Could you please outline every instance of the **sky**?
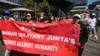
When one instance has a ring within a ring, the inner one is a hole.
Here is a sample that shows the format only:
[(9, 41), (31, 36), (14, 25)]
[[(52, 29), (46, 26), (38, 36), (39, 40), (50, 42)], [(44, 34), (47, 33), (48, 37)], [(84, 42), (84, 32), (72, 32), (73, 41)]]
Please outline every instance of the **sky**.
[(91, 3), (96, 1), (100, 1), (100, 0), (88, 0), (88, 4), (92, 4)]

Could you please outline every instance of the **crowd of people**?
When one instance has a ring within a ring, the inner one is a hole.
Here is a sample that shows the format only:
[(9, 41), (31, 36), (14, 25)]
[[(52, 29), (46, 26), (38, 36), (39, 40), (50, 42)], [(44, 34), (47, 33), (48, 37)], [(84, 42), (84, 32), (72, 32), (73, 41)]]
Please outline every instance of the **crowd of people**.
[[(96, 26), (97, 20), (96, 22), (95, 14), (91, 14), (89, 18), (85, 17), (86, 15), (84, 12), (84, 16), (79, 15), (81, 14), (76, 14), (72, 16), (72, 15), (68, 13), (66, 14), (66, 18), (64, 19), (56, 20), (55, 16), (53, 16), (53, 15), (47, 18), (48, 17), (46, 17), (44, 12), (40, 13), (40, 16), (37, 18), (35, 18), (33, 14), (31, 12), (27, 12), (29, 13), (26, 13), (25, 18), (18, 20), (16, 21), (24, 21), (30, 23), (38, 23), (39, 22), (45, 24), (57, 22), (63, 20), (69, 20), (69, 23), (73, 24), (77, 24), (80, 25), (80, 36), (78, 45), (79, 49), (79, 55), (77, 56), (82, 56), (82, 53), (85, 47), (85, 43), (88, 41), (88, 37), (95, 37), (96, 41), (94, 42), (99, 43), (99, 39), (96, 32)], [(3, 14), (4, 17), (0, 19), (3, 20), (11, 20), (15, 21), (17, 20), (12, 17), (11, 16), (11, 12), (9, 10), (5, 10)], [(36, 54), (27, 54), (23, 53), (25, 54), (19, 52), (14, 52), (18, 54), (16, 54), (18, 56), (44, 56), (46, 55)], [(11, 50), (6, 50), (5, 52), (5, 56), (13, 56), (11, 54), (15, 53), (13, 52), (15, 51), (11, 52)], [(21, 53), (19, 54), (17, 53)]]

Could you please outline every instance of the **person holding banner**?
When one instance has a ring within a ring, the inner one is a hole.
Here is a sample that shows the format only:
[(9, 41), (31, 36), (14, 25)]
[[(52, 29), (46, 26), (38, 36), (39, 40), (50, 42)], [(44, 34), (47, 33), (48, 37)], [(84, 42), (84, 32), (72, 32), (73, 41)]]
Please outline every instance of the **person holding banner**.
[(51, 15), (53, 16), (50, 16), (51, 23), (56, 22), (55, 16)]
[(43, 22), (43, 18), (45, 18), (45, 13), (44, 12), (40, 12), (38, 20), (39, 22)]
[[(24, 18), (21, 20), (29, 23), (36, 23), (37, 20), (36, 19), (33, 14), (33, 13), (28, 12), (27, 14), (26, 12), (25, 18)], [(41, 56), (38, 54), (31, 54), (25, 53), (14, 51), (12, 52), (15, 52), (17, 56)]]
[[(4, 15), (3, 20), (10, 20), (15, 21), (15, 19), (11, 17), (11, 11), (9, 10), (5, 10), (3, 13), (3, 17)], [(8, 50), (5, 50), (5, 52), (4, 56), (10, 56), (11, 55), (10, 52), (12, 51)]]
[(36, 19), (37, 18), (33, 17), (33, 14), (29, 12), (27, 14), (26, 12), (25, 18), (22, 19), (22, 21), (25, 21), (31, 23), (36, 23)]
[(84, 24), (80, 21), (81, 17), (79, 14), (75, 14), (73, 18), (73, 24), (77, 24), (80, 25), (80, 36), (78, 45), (79, 47), (79, 51), (78, 56), (82, 56), (83, 51), (85, 47), (85, 44), (88, 40), (88, 29), (85, 24)]
[(15, 21), (15, 19), (11, 17), (11, 13), (10, 10), (5, 10), (3, 14), (4, 18), (3, 16), (3, 20), (11, 20)]

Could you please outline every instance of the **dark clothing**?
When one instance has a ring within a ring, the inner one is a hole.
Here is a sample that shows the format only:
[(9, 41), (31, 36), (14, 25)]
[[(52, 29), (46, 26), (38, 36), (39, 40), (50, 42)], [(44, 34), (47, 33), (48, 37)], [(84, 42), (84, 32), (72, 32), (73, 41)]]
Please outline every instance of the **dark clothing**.
[(84, 45), (88, 40), (89, 29), (88, 29), (86, 25), (81, 22), (80, 25), (80, 30), (81, 28), (80, 33), (79, 43), (82, 45)]
[(87, 25), (86, 25), (81, 22), (80, 23), (80, 27), (81, 31), (80, 29), (80, 33), (79, 44), (80, 42), (81, 46), (79, 46), (79, 56), (83, 56), (82, 55), (84, 48), (85, 44), (88, 40), (88, 37), (89, 31), (87, 27)]
[(82, 56), (82, 55), (84, 48), (79, 48), (79, 53), (78, 51), (79, 55), (77, 56)]
[(2, 34), (0, 29), (0, 41), (3, 45), (4, 43), (3, 44), (3, 39)]

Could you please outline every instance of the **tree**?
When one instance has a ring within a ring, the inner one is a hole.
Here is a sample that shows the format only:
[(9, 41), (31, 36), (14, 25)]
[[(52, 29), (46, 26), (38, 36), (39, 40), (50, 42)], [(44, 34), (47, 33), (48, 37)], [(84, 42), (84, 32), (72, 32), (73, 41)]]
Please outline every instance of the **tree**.
[(43, 0), (43, 1), (44, 2), (40, 3), (40, 7), (41, 11), (45, 13), (47, 15), (45, 16), (50, 16), (50, 6), (47, 0)]
[(40, 12), (41, 12), (40, 7), (36, 2), (35, 5), (35, 15), (38, 16)]
[(26, 0), (23, 5), (24, 7), (32, 10), (35, 11), (35, 2), (32, 0)]

